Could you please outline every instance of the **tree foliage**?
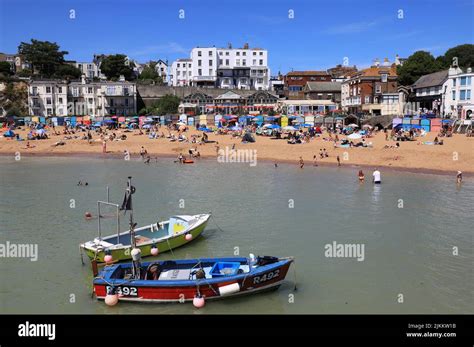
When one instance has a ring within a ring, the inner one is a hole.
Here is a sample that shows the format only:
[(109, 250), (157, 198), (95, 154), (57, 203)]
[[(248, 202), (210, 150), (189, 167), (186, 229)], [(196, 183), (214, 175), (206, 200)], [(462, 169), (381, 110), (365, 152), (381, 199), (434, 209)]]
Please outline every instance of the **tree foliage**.
[(122, 54), (116, 54), (114, 55), (110, 55), (105, 57), (102, 61), (100, 67), (102, 73), (104, 73), (107, 79), (114, 80), (118, 80), (121, 74), (125, 79), (129, 81), (134, 79), (134, 72), (132, 67), (126, 64), (126, 56)]
[(18, 48), (19, 54), (23, 55), (26, 61), (28, 61), (32, 66), (33, 73), (39, 72), (38, 73), (45, 77), (52, 77), (59, 66), (64, 64), (64, 55), (68, 55), (68, 51), (59, 51), (59, 46), (55, 43), (47, 41), (42, 41), (31, 39), (31, 43), (21, 42)]
[(154, 102), (151, 106), (140, 109), (139, 114), (142, 115), (161, 115), (174, 114), (178, 113), (178, 109), (180, 102), (180, 98), (173, 95), (167, 94), (159, 99), (159, 100)]
[(76, 79), (80, 78), (82, 73), (81, 70), (74, 66), (69, 64), (66, 64), (59, 66), (56, 71), (54, 76), (58, 78), (65, 79)]
[(0, 74), (2, 74), (4, 76), (11, 76), (13, 73), (11, 68), (11, 64), (9, 62), (3, 61), (4, 62), (0, 62)]
[(6, 115), (25, 116), (28, 114), (27, 103), (27, 87), (25, 83), (16, 83), (10, 82), (6, 84), (4, 90), (0, 94), (0, 108), (6, 111)]

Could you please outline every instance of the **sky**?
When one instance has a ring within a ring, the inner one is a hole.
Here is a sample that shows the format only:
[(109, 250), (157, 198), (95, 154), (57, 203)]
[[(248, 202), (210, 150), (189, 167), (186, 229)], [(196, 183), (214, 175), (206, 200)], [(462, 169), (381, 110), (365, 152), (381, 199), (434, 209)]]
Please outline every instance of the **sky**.
[(295, 70), (324, 70), (339, 64), (356, 65), (360, 68), (370, 66), (375, 58), (394, 60), (395, 55), (406, 57), (418, 50), (427, 50), (435, 56), (444, 54), (446, 50), (459, 44), (474, 43), (474, 0), (351, 0), (238, 0), (51, 0), (0, 0), (0, 52), (16, 54), (19, 43), (35, 39), (54, 42), (70, 53), (64, 58), (84, 62), (91, 61), (94, 54), (122, 53), (140, 62), (162, 59), (171, 62), (178, 58), (189, 57), (191, 47), (226, 47), (229, 42), (235, 47), (242, 47), (246, 42), (251, 47), (266, 48), (269, 53), (269, 63), (272, 75)]

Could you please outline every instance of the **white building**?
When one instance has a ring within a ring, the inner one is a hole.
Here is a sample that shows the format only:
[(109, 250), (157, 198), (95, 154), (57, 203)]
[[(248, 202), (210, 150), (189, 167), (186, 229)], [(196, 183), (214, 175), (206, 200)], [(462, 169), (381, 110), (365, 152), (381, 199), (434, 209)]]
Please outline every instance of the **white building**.
[(155, 71), (157, 72), (158, 76), (160, 76), (165, 83), (167, 81), (168, 71), (168, 65), (167, 63), (160, 59), (157, 63), (155, 67)]
[[(267, 50), (256, 48), (249, 48), (247, 43), (243, 48), (232, 48), (229, 44), (229, 48), (203, 47), (199, 47), (193, 48), (190, 55), (190, 59), (179, 59), (173, 63), (171, 79), (173, 86), (182, 85), (190, 85), (200, 87), (213, 87), (233, 89), (243, 89), (268, 90), (270, 87), (270, 70), (268, 67), (268, 54)], [(187, 63), (186, 68), (183, 72), (182, 65), (183, 61)]]
[(122, 80), (115, 82), (108, 81), (96, 82), (87, 82), (84, 78), (80, 81), (74, 81), (67, 83), (66, 81), (52, 80), (47, 81), (41, 80), (31, 82), (28, 89), (28, 102), (30, 115), (47, 117), (50, 116), (61, 116), (84, 115), (92, 116), (123, 115), (128, 116), (137, 114), (136, 95), (136, 84)]
[(473, 119), (474, 105), (473, 99), (474, 95), (473, 84), (474, 86), (474, 74), (471, 68), (467, 68), (464, 73), (459, 67), (451, 67), (448, 72), (448, 79), (444, 86), (445, 91), (443, 96), (442, 114), (445, 116), (450, 116), (454, 118), (467, 119)]
[(192, 84), (190, 82), (192, 77), (192, 59), (178, 59), (172, 63), (170, 78), (170, 84), (173, 86), (188, 86)]
[(81, 71), (82, 75), (85, 75), (85, 77), (91, 79), (96, 78), (100, 78), (105, 79), (105, 75), (102, 74), (100, 70), (99, 65), (93, 62), (77, 62), (73, 64), (76, 67)]

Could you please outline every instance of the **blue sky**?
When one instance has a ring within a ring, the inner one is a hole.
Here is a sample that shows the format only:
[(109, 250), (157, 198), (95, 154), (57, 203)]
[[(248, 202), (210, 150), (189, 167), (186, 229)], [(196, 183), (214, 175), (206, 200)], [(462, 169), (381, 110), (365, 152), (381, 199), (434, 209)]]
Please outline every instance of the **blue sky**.
[[(442, 54), (449, 48), (459, 44), (474, 42), (474, 0), (420, 0), (398, 1), (393, 0), (361, 1), (338, 0), (334, 1), (308, 0), (241, 0), (237, 1), (181, 0), (42, 0), (0, 0), (0, 52), (14, 53), (21, 41), (28, 41), (32, 38), (57, 42), (63, 50), (69, 51), (68, 60), (91, 61), (94, 53), (123, 53), (140, 62), (161, 59), (171, 61), (180, 57), (188, 57), (190, 49), (195, 46), (210, 46), (225, 47), (229, 41), (237, 48), (248, 42), (251, 47), (261, 47), (269, 50), (269, 65), (273, 73), (307, 69), (322, 70), (343, 62), (344, 57), (348, 58), (349, 65), (368, 66), (374, 58), (382, 59), (387, 57), (392, 61), (397, 53), (403, 58), (418, 50), (428, 50), (435, 56)], [(185, 19), (179, 19), (179, 10), (184, 10)], [(75, 10), (75, 19), (70, 19), (70, 10)], [(294, 10), (294, 18), (289, 18), (289, 10)]]

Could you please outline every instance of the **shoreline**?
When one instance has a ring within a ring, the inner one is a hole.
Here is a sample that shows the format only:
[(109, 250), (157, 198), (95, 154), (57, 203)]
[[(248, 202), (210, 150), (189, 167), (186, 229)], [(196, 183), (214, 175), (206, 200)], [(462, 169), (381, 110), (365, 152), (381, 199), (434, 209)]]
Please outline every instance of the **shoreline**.
[[(377, 165), (363, 164), (342, 164), (339, 167), (337, 163), (318, 161), (318, 166), (310, 164), (304, 164), (308, 167), (322, 167), (349, 169), (368, 169), (372, 170), (376, 168), (382, 168), (390, 171), (399, 172), (417, 173), (446, 176), (451, 176), (456, 174), (457, 170), (451, 170), (424, 168), (407, 167), (382, 164)], [(21, 156), (41, 158), (83, 158), (92, 159), (115, 160), (123, 158), (122, 152), (111, 152), (104, 155), (103, 153), (83, 151), (76, 151), (74, 152), (21, 152)], [(299, 166), (298, 160), (280, 159), (264, 157), (256, 159), (268, 164), (276, 163)], [(176, 155), (169, 153), (148, 153), (152, 159), (176, 159)], [(15, 157), (15, 152), (0, 151), (0, 158)], [(201, 159), (196, 160), (205, 162), (216, 158), (216, 156), (204, 154), (206, 155), (201, 155)], [(474, 177), (474, 170), (472, 171), (463, 171), (463, 177)], [(130, 152), (131, 155), (139, 156), (139, 154)], [(132, 160), (139, 158), (130, 158)]]

